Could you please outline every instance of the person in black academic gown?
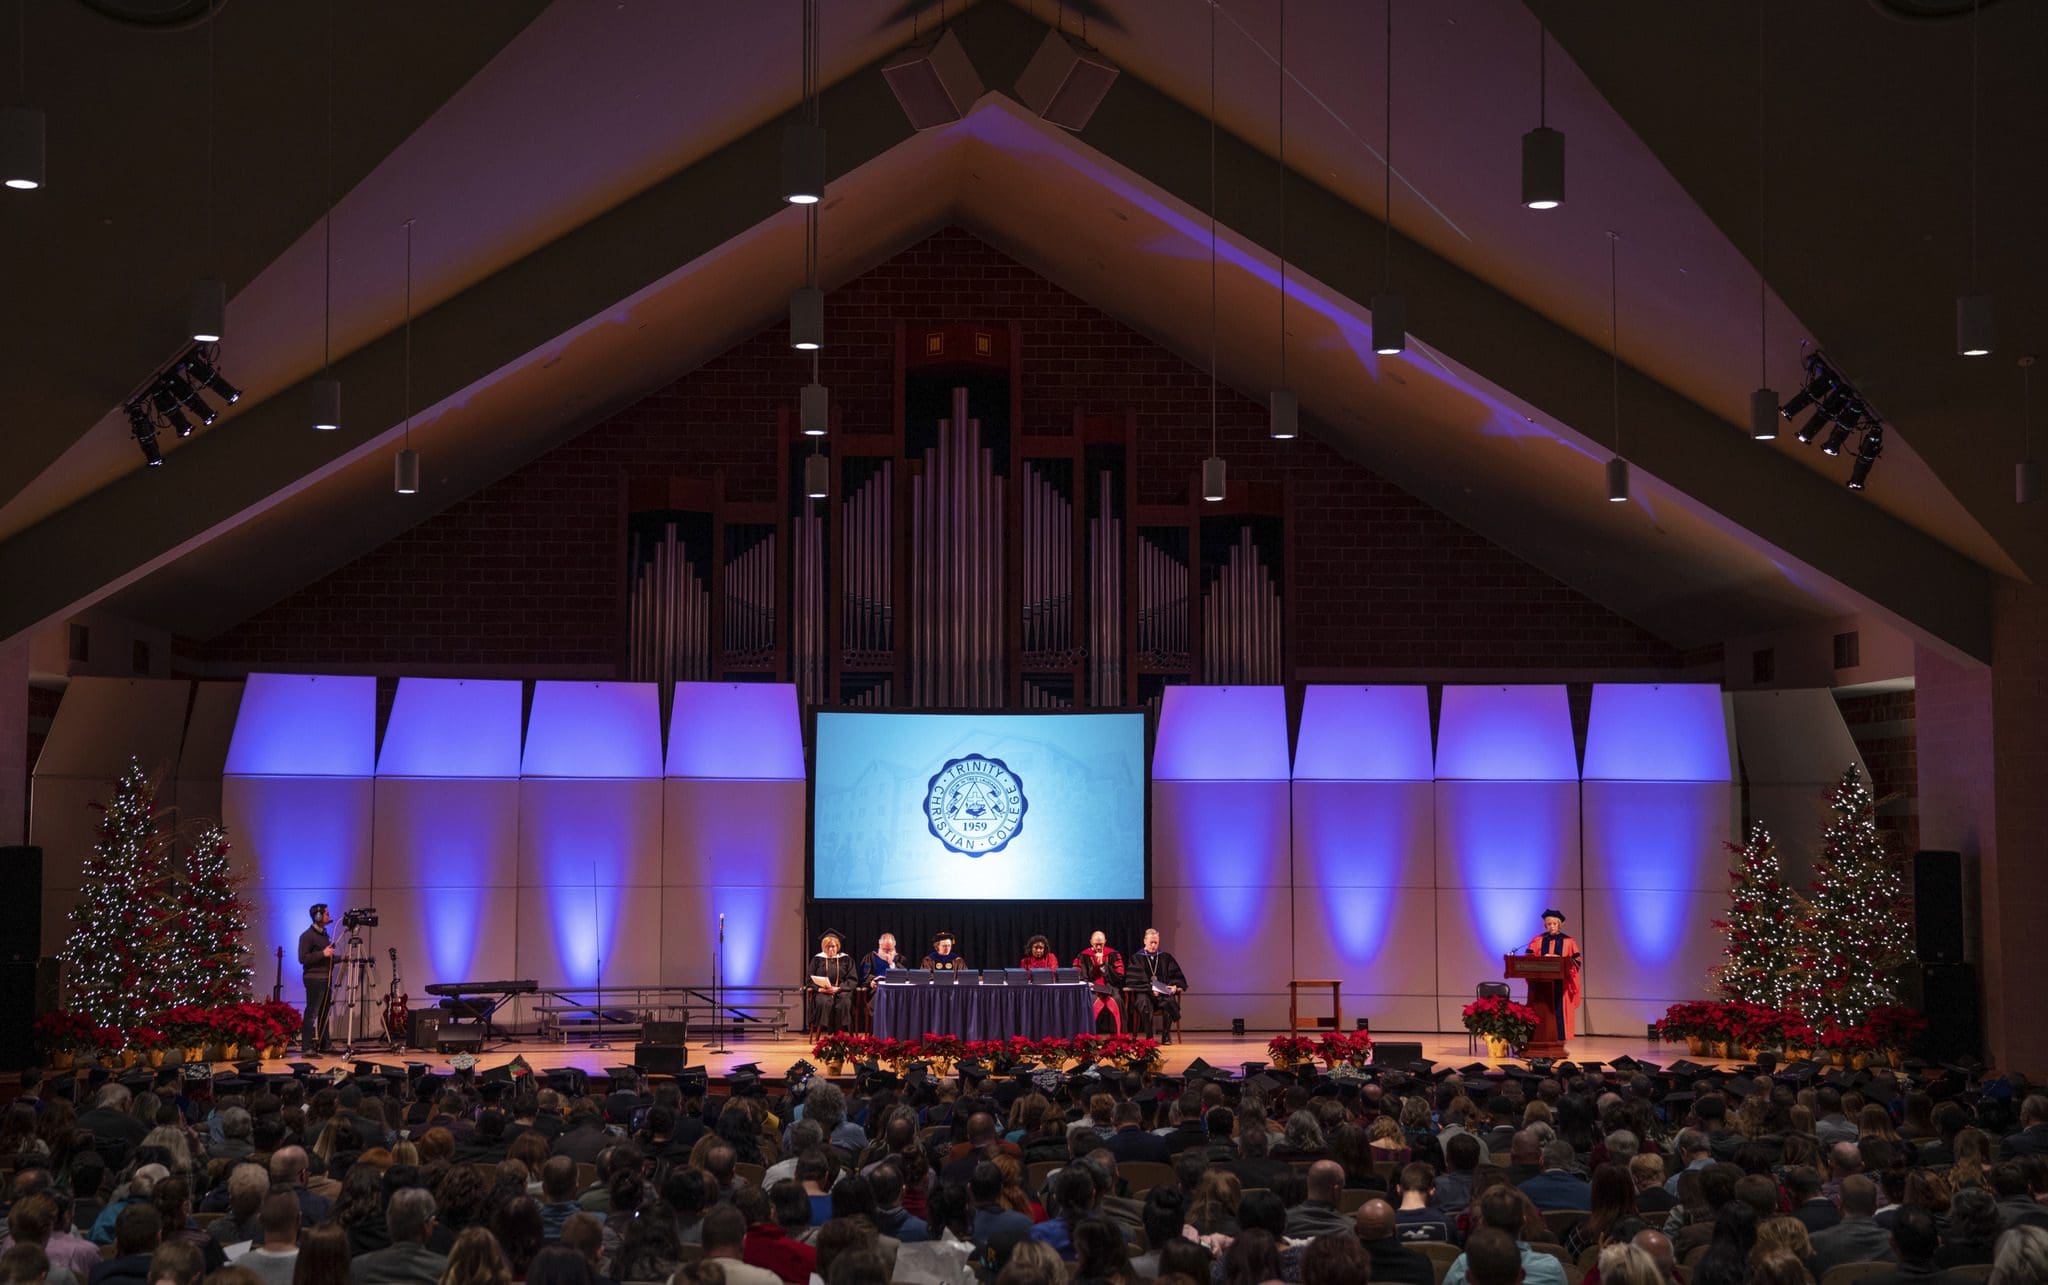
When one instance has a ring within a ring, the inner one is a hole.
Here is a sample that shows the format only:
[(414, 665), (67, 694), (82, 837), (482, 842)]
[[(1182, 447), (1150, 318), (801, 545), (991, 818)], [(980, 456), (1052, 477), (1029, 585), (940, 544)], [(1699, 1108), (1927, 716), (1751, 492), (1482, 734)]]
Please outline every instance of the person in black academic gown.
[[(1188, 986), (1186, 976), (1176, 958), (1161, 948), (1161, 938), (1157, 928), (1148, 928), (1143, 935), (1143, 947), (1130, 957), (1127, 970), (1127, 985), (1134, 989), (1132, 1004), (1132, 1033), (1144, 1036), (1154, 1036), (1169, 1042), (1173, 1024), (1180, 1020), (1180, 996)], [(1156, 991), (1154, 982), (1169, 989), (1167, 993)]]
[(964, 959), (954, 950), (955, 938), (950, 932), (941, 931), (934, 936), (931, 949), (921, 962), (921, 968), (932, 971), (952, 971), (966, 967)]
[(812, 999), (812, 1029), (819, 1033), (847, 1031), (852, 1027), (853, 999), (857, 978), (854, 961), (842, 952), (842, 941), (837, 933), (828, 930), (821, 939), (821, 949), (810, 961), (809, 976), (814, 992)]

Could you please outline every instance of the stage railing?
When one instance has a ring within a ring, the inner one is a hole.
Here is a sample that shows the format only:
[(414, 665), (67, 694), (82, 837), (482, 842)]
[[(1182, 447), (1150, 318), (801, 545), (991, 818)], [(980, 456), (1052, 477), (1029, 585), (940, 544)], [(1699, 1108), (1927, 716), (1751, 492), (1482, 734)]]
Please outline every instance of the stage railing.
[[(601, 1038), (632, 1033), (651, 1020), (684, 1020), (694, 1041), (720, 1034), (736, 1039), (736, 1028), (750, 1028), (781, 1036), (791, 1028), (790, 1011), (802, 1009), (800, 986), (721, 986), (715, 1001), (711, 987), (686, 985), (608, 986), (601, 988), (543, 987), (540, 1002), (530, 1004), (528, 1010), (539, 1017), (539, 1035), (565, 1044), (572, 1037)], [(572, 1018), (574, 1014), (585, 1014), (583, 1021)]]

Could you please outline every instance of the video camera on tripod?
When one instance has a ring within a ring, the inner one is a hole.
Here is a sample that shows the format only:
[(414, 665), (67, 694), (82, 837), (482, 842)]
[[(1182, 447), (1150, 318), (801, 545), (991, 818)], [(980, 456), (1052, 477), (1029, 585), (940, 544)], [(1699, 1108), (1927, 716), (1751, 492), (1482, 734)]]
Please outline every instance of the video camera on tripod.
[(343, 915), (341, 923), (344, 930), (352, 932), (363, 927), (376, 928), (379, 924), (379, 911), (374, 907), (349, 908)]

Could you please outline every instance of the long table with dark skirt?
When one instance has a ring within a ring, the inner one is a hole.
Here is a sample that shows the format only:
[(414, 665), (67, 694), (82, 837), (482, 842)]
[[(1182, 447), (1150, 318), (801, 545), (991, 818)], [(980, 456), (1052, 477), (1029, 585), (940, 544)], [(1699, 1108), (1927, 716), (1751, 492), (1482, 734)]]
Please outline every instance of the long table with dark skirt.
[(916, 1038), (926, 1034), (946, 1034), (977, 1041), (1020, 1036), (1036, 1039), (1074, 1036), (1094, 1030), (1090, 987), (1082, 982), (1061, 984), (1013, 985), (877, 985), (873, 997), (872, 1033), (881, 1038)]

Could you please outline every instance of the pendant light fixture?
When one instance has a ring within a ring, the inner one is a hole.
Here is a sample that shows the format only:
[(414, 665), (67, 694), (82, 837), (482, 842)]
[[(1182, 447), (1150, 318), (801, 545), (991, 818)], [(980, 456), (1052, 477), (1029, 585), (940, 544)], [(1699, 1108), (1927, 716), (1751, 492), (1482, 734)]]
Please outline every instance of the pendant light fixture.
[(0, 182), (8, 188), (27, 191), (41, 188), (45, 182), (46, 124), (43, 112), (28, 105), (26, 79), (27, 51), (25, 15), (27, 0), (16, 0), (17, 12), (18, 104), (0, 110)]
[(801, 0), (803, 41), (801, 78), (803, 99), (802, 114), (818, 138), (819, 179), (810, 200), (791, 199), (804, 207), (805, 227), (805, 284), (792, 293), (790, 307), (790, 342), (794, 349), (814, 352), (822, 347), (824, 331), (824, 299), (817, 278), (817, 214), (822, 193), (822, 129), (818, 115), (816, 58), (817, 50), (815, 0)]
[(1957, 352), (1965, 357), (1989, 356), (1993, 348), (1995, 330), (1991, 295), (1980, 290), (1978, 225), (1980, 80), (1979, 67), (1979, 43), (1981, 16), (1981, 0), (1973, 0), (1971, 20), (1970, 185), (1970, 292), (1958, 298), (1956, 308)]
[(819, 500), (828, 498), (830, 493), (830, 475), (829, 460), (814, 447), (813, 452), (805, 458), (803, 468), (803, 486), (806, 499)]
[(1374, 352), (1381, 355), (1397, 355), (1405, 350), (1405, 299), (1393, 289), (1392, 266), (1393, 222), (1391, 200), (1393, 169), (1391, 149), (1393, 93), (1392, 82), (1393, 0), (1385, 0), (1385, 35), (1384, 68), (1385, 110), (1383, 151), (1384, 173), (1384, 240), (1383, 289), (1371, 299), (1372, 336)]
[(394, 490), (401, 495), (416, 494), (420, 489), (420, 458), (410, 446), (411, 362), (413, 220), (405, 221), (405, 276), (402, 391), (404, 418), (403, 445), (394, 460)]
[(334, 71), (333, 0), (327, 0), (326, 146), (323, 233), (323, 360), (321, 376), (312, 385), (311, 410), (313, 429), (321, 431), (337, 431), (341, 424), (341, 385), (331, 372), (332, 294), (332, 217), (335, 198), (333, 175), (334, 163)]
[(1547, 29), (1539, 18), (1539, 126), (1522, 135), (1521, 204), (1531, 210), (1548, 210), (1557, 208), (1565, 202), (1565, 134), (1547, 126)]
[(2031, 372), (2036, 360), (2031, 354), (2018, 359), (2023, 377), (2022, 455), (2015, 468), (2015, 501), (2022, 506), (2040, 501), (2042, 490), (2042, 471), (2040, 462), (2031, 456)]
[[(206, 12), (206, 96), (205, 185), (203, 215), (206, 226), (206, 246), (209, 259), (218, 262), (215, 174), (216, 90), (215, 29), (217, 15), (216, 0), (208, 0)], [(205, 278), (195, 283), (188, 316), (190, 339), (200, 343), (218, 343), (225, 335), (226, 290), (224, 282), (217, 278)]]
[(799, 119), (785, 126), (782, 142), (782, 195), (785, 202), (802, 205), (814, 204), (822, 200), (825, 166), (825, 134), (815, 112), (812, 53), (815, 38), (816, 0), (799, 0), (802, 55), (802, 86)]
[(1218, 388), (1217, 254), (1216, 85), (1216, 5), (1209, 5), (1210, 47), (1210, 112), (1209, 149), (1211, 241), (1210, 248), (1211, 324), (1210, 328), (1211, 424), (1211, 453), (1203, 462), (1201, 472), (1202, 495), (1205, 502), (1218, 502), (1224, 499), (1227, 491), (1225, 462), (1218, 450)]
[(1613, 455), (1606, 464), (1607, 500), (1613, 503), (1625, 503), (1629, 500), (1630, 466), (1621, 453), (1622, 433), (1619, 404), (1618, 315), (1618, 232), (1610, 229), (1610, 344), (1613, 421)]
[(1765, 148), (1766, 144), (1765, 105), (1766, 0), (1758, 0), (1757, 95), (1757, 241), (1756, 258), (1759, 304), (1759, 387), (1751, 394), (1749, 406), (1750, 434), (1755, 441), (1771, 441), (1777, 439), (1781, 417), (1777, 393), (1768, 384), (1767, 291), (1764, 263), (1766, 216)]
[(1278, 201), (1279, 227), (1279, 385), (1269, 394), (1269, 437), (1278, 440), (1294, 439), (1299, 434), (1299, 410), (1297, 394), (1288, 386), (1286, 312), (1287, 286), (1286, 234), (1287, 230), (1286, 202), (1287, 176), (1285, 144), (1285, 106), (1287, 79), (1285, 60), (1286, 0), (1280, 0), (1278, 51), (1279, 80), (1278, 111), (1279, 192)]

